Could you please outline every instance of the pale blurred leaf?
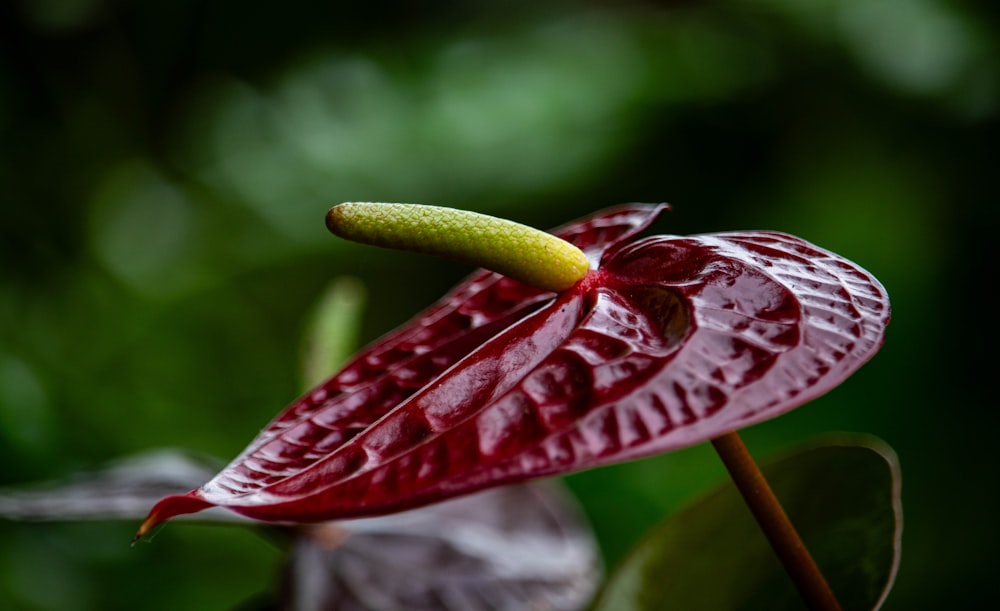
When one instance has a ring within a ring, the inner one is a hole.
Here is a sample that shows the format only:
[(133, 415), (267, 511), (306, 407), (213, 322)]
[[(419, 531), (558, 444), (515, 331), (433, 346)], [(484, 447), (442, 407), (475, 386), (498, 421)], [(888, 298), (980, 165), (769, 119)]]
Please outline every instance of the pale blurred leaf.
[(340, 277), (333, 280), (320, 296), (307, 324), (301, 366), (303, 387), (308, 389), (321, 382), (339, 369), (357, 349), (359, 330), (366, 298), (364, 285), (358, 280), (348, 277)]
[[(190, 453), (174, 449), (158, 449), (120, 459), (98, 468), (62, 479), (16, 487), (0, 489), (0, 519), (25, 521), (141, 520), (155, 502), (165, 494), (183, 492), (196, 487), (217, 469), (217, 463), (210, 459), (196, 457)], [(198, 520), (249, 523), (253, 521), (228, 511), (209, 511)]]
[(590, 600), (601, 578), (598, 551), (589, 527), (582, 522), (575, 506), (563, 490), (550, 483), (502, 488), (390, 516), (341, 523), (353, 533), (337, 546), (330, 549), (312, 537), (300, 537), (295, 546), (285, 580), (286, 597), (282, 609), (337, 611), (377, 609), (382, 610), (404, 610), (467, 611), (503, 609), (558, 610), (582, 609)]

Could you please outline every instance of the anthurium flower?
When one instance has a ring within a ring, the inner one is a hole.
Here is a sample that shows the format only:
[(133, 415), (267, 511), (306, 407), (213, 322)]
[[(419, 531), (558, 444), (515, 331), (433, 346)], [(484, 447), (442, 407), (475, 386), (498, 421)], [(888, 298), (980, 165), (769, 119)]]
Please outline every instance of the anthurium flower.
[[(879, 349), (889, 317), (887, 293), (873, 276), (850, 261), (796, 237), (776, 232), (752, 231), (686, 236), (660, 235), (635, 239), (666, 207), (635, 204), (612, 208), (556, 230), (554, 234), (583, 252), (585, 263), (570, 250), (557, 256), (570, 277), (551, 284), (515, 270), (476, 272), (424, 312), (360, 352), (339, 372), (289, 405), (221, 473), (188, 494), (167, 497), (154, 506), (139, 534), (173, 516), (219, 505), (251, 518), (272, 521), (318, 521), (385, 514), (495, 486), (639, 458), (700, 443), (789, 411), (838, 385)], [(522, 258), (545, 269), (545, 245), (520, 247), (518, 239), (495, 248), (467, 238), (460, 223), (403, 245), (469, 260)], [(408, 221), (394, 225), (391, 218), (364, 240), (372, 243), (406, 241)], [(482, 251), (467, 257), (448, 250), (449, 235)]]

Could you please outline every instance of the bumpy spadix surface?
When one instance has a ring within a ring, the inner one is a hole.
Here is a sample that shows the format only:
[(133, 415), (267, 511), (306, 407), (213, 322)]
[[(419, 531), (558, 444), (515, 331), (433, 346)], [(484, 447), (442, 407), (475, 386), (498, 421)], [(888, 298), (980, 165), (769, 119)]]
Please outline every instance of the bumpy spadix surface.
[(336, 235), (366, 244), (439, 255), (498, 272), (536, 287), (556, 292), (568, 289), (583, 277), (589, 269), (589, 260), (581, 250), (565, 240), (555, 239), (548, 233), (510, 221), (473, 212), (426, 205), (357, 202), (335, 205), (326, 216), (327, 227)]
[(628, 243), (663, 210), (662, 206), (631, 205), (613, 208), (554, 232), (586, 252), (593, 270), (570, 289), (556, 295), (491, 272), (478, 272), (416, 318), (358, 354), (344, 369), (282, 411), (230, 465), (201, 488), (159, 502), (139, 532), (175, 515), (218, 505), (261, 520), (312, 521), (381, 514), (425, 504), (499, 484), (594, 467), (689, 446), (775, 416), (809, 401), (841, 382), (879, 349), (889, 317), (888, 297), (877, 280), (855, 264), (792, 236), (770, 232), (738, 232), (685, 237), (655, 236)]

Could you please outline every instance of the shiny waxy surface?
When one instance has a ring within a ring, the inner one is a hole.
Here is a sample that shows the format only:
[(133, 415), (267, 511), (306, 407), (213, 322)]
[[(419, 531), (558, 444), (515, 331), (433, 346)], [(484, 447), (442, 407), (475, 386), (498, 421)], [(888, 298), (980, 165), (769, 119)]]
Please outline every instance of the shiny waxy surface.
[(853, 263), (792, 236), (769, 232), (742, 232), (685, 237), (659, 236), (626, 243), (657, 217), (662, 207), (633, 205), (610, 209), (555, 232), (584, 251), (594, 268), (580, 283), (556, 295), (489, 272), (477, 273), (415, 319), (358, 354), (343, 370), (288, 407), (232, 463), (208, 483), (186, 495), (168, 497), (155, 506), (140, 533), (174, 515), (217, 505), (263, 520), (313, 521), (388, 513), (496, 485), (617, 462), (692, 445), (793, 409), (838, 384), (879, 349), (889, 314), (888, 298), (878, 281)]

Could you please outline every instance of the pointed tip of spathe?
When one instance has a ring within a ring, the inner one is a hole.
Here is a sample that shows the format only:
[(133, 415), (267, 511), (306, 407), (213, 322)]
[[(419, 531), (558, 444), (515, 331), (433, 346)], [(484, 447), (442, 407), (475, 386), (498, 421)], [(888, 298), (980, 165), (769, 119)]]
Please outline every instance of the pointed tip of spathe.
[(142, 523), (135, 534), (130, 543), (130, 546), (133, 547), (141, 540), (145, 537), (158, 525), (164, 521), (159, 515), (159, 512), (154, 508)]
[(156, 503), (140, 526), (131, 542), (132, 547), (140, 540), (148, 535), (154, 528), (170, 519), (179, 515), (194, 513), (213, 506), (198, 495), (198, 489), (185, 494), (168, 496)]

